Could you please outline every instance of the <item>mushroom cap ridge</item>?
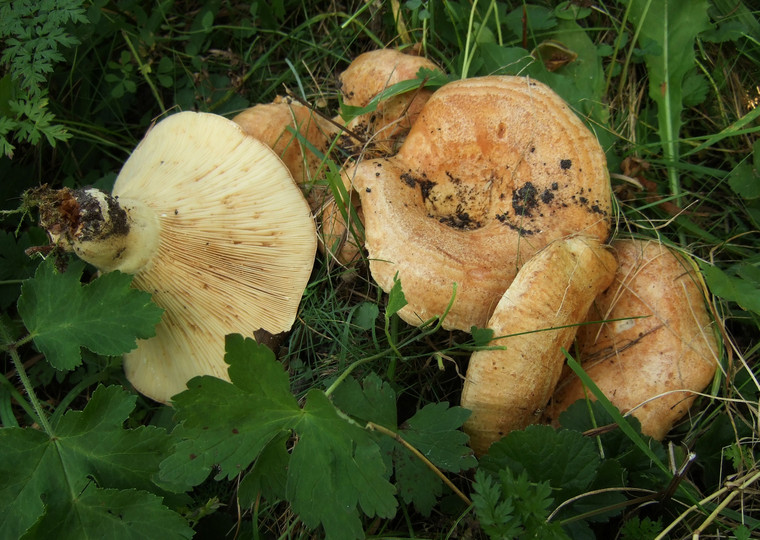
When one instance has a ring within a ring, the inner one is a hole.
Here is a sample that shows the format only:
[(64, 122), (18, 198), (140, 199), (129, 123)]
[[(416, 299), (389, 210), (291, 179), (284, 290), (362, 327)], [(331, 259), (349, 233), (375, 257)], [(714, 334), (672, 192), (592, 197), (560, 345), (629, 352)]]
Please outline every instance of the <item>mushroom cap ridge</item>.
[(223, 361), (225, 335), (232, 333), (250, 335), (259, 328), (276, 334), (292, 327), (300, 300), (312, 269), (317, 242), (315, 225), (308, 205), (280, 158), (262, 143), (246, 135), (237, 124), (221, 116), (205, 113), (181, 112), (162, 120), (149, 132), (124, 165), (112, 190), (128, 210), (132, 202), (150, 207), (159, 218), (160, 236), (157, 252), (147, 266), (135, 274), (134, 286), (152, 293), (155, 303), (166, 310), (155, 338), (139, 341), (137, 349), (125, 355), (125, 370), (130, 381), (141, 392), (163, 403), (185, 388), (187, 380), (202, 373), (227, 379), (227, 366)]
[(580, 233), (606, 241), (610, 231), (611, 193), (605, 155), (595, 137), (559, 96), (542, 83), (523, 77), (493, 76), (456, 81), (439, 88), (427, 103), (395, 157), (363, 161), (345, 172), (359, 193), (364, 211), (366, 242), (373, 279), (388, 292), (397, 273), (408, 303), (399, 313), (404, 320), (414, 325), (444, 313), (457, 283), (456, 299), (443, 324), (445, 328), (469, 331), (473, 325), (484, 328), (498, 300), (511, 283), (519, 267), (543, 246), (558, 238)]

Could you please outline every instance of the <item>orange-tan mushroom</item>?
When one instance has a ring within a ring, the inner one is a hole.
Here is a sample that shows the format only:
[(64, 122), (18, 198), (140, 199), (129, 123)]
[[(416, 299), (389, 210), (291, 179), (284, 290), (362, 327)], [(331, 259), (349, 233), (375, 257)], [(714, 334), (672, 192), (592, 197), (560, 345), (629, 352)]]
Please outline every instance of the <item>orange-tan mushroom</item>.
[(501, 298), (487, 326), (496, 335), (489, 345), (502, 348), (477, 351), (471, 356), (460, 404), (473, 412), (464, 425), (464, 429), (470, 436), (470, 447), (478, 454), (484, 454), (491, 444), (510, 432), (539, 421), (543, 410), (549, 400), (560, 377), (565, 359), (562, 349), (569, 350), (579, 325), (583, 321), (595, 297), (611, 283), (617, 264), (613, 255), (593, 237), (574, 236), (553, 242), (537, 253), (521, 268), (513, 282)]
[[(578, 334), (577, 348), (583, 368), (595, 383), (621, 412), (631, 412), (640, 421), (643, 433), (661, 440), (687, 412), (695, 399), (712, 381), (718, 365), (719, 353), (713, 320), (707, 310), (704, 290), (696, 265), (685, 256), (655, 241), (624, 239), (612, 243), (620, 265), (612, 285), (596, 300), (588, 316), (588, 322), (607, 321), (584, 325)], [(550, 420), (556, 421), (560, 413), (577, 400), (592, 396), (574, 374), (569, 373), (559, 384), (547, 413)]]
[(522, 265), (553, 240), (580, 233), (605, 243), (610, 231), (611, 195), (605, 155), (595, 137), (559, 96), (543, 84), (528, 78), (492, 76), (458, 81), (443, 86), (430, 97), (396, 156), (363, 161), (345, 171), (361, 198), (372, 278), (387, 292), (398, 275), (408, 303), (398, 314), (414, 326), (432, 317), (444, 315), (456, 285), (456, 298), (442, 325), (446, 328), (470, 331), (472, 326), (485, 327), (496, 305)]

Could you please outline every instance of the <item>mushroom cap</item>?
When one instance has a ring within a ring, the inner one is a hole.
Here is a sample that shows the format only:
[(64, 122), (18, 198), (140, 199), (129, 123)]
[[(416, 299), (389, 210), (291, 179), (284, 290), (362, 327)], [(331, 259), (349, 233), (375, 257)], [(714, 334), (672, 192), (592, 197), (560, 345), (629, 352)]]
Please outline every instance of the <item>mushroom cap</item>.
[(542, 83), (523, 77), (492, 76), (451, 82), (437, 90), (426, 104), (395, 157), (362, 161), (347, 172), (361, 198), (372, 278), (388, 292), (397, 273), (408, 303), (398, 314), (413, 326), (444, 313), (457, 283), (455, 301), (442, 326), (469, 331), (472, 326), (484, 327), (497, 302), (514, 278), (518, 268), (536, 252), (555, 239), (578, 233), (606, 241), (610, 230), (611, 194), (605, 155), (595, 137), (559, 96)]
[(339, 85), (343, 98), (344, 103), (351, 106), (363, 107), (369, 104), (371, 100), (386, 88), (402, 81), (414, 79), (421, 68), (435, 70), (439, 67), (427, 58), (406, 53), (393, 49), (386, 48), (371, 51), (358, 55), (339, 76)]
[[(578, 351), (583, 368), (614, 405), (624, 413), (634, 409), (633, 414), (641, 423), (643, 433), (661, 440), (678, 420), (686, 413), (696, 397), (695, 392), (700, 392), (712, 382), (718, 364), (719, 354), (712, 321), (706, 307), (703, 287), (694, 263), (675, 251), (655, 241), (626, 239), (613, 241), (612, 245), (619, 262), (619, 267), (611, 286), (597, 298), (588, 315), (587, 322), (610, 321), (599, 324), (584, 324), (577, 334)], [(549, 419), (556, 421), (560, 413), (577, 400), (586, 397), (582, 381), (569, 372), (559, 383), (547, 412)]]
[(155, 211), (160, 229), (158, 247), (149, 264), (135, 274), (134, 286), (151, 293), (156, 304), (166, 309), (155, 338), (139, 341), (137, 349), (125, 355), (125, 369), (128, 379), (142, 393), (163, 403), (185, 388), (186, 381), (201, 373), (227, 379), (227, 367), (223, 360), (225, 335), (232, 333), (248, 335), (261, 328), (273, 334), (287, 330), (293, 325), (300, 300), (312, 269), (316, 247), (316, 231), (309, 207), (282, 161), (264, 144), (246, 135), (236, 123), (214, 114), (183, 112), (168, 117), (151, 129), (124, 165), (114, 185), (113, 193), (125, 207), (144, 205)]
[[(364, 53), (355, 58), (344, 72), (340, 74), (339, 81), (343, 102), (347, 105), (358, 107), (365, 107), (377, 96), (387, 88), (402, 81), (415, 79), (420, 69), (440, 70), (436, 64), (426, 58), (392, 49), (379, 49)], [(364, 136), (380, 154), (395, 153), (398, 144), (408, 132), (432, 93), (430, 89), (417, 89), (393, 96), (378, 103), (375, 110), (355, 117), (346, 126), (353, 132)], [(345, 138), (342, 145), (350, 148), (354, 147), (356, 142), (350, 138)]]

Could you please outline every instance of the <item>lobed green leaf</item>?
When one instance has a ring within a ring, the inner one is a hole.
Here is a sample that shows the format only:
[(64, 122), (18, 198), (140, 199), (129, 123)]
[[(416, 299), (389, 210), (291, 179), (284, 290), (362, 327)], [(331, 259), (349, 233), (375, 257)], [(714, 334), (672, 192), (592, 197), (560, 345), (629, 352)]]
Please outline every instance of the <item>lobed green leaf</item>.
[(0, 500), (4, 500), (4, 511), (0, 517), (0, 528), (5, 538), (21, 538), (28, 529), (28, 538), (43, 538), (52, 531), (62, 538), (138, 538), (137, 532), (157, 527), (164, 531), (164, 538), (190, 538), (192, 532), (182, 518), (163, 505), (160, 498), (168, 493), (153, 482), (159, 463), (168, 453), (170, 439), (164, 430), (152, 427), (125, 430), (122, 426), (135, 404), (135, 395), (129, 395), (121, 387), (97, 387), (84, 411), (68, 411), (50, 435), (30, 428), (8, 428), (0, 430), (0, 446), (3, 450), (3, 458), (0, 462)]
[(70, 370), (81, 364), (81, 346), (101, 355), (119, 355), (136, 348), (136, 339), (145, 339), (155, 335), (155, 328), (163, 311), (150, 301), (150, 294), (131, 288), (132, 276), (118, 272), (106, 273), (85, 286), (80, 283), (84, 264), (78, 261), (70, 264), (66, 272), (57, 272), (52, 258), (39, 265), (34, 277), (24, 281), (18, 304), (18, 311), (36, 345), (53, 367), (60, 370)]

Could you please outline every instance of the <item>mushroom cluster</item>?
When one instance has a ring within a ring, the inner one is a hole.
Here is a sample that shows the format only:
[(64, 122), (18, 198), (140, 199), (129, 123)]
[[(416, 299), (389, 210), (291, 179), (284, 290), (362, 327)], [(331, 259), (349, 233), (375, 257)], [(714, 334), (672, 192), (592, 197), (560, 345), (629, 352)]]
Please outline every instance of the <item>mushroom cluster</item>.
[[(626, 374), (598, 381), (613, 403), (625, 412), (631, 410), (642, 422), (644, 432), (660, 439), (687, 410), (696, 393), (709, 384), (717, 365), (717, 347), (701, 290), (673, 270), (687, 266), (683, 257), (663, 256), (650, 272), (635, 271), (668, 288), (677, 283), (688, 308), (661, 306), (672, 298), (664, 294), (648, 311), (626, 309), (620, 296), (644, 297), (620, 272), (630, 272), (625, 242), (607, 246), (611, 234), (612, 196), (604, 153), (594, 135), (549, 87), (528, 78), (491, 76), (451, 82), (429, 95), (397, 152), (349, 163), (343, 174), (360, 198), (371, 277), (388, 293), (399, 279), (408, 302), (398, 315), (414, 326), (443, 315), (443, 328), (471, 331), (472, 327), (487, 327), (495, 332), (491, 350), (477, 351), (470, 360), (460, 403), (473, 412), (465, 426), (476, 454), (486, 453), (491, 444), (510, 431), (547, 419), (546, 408), (555, 420), (561, 409), (584, 395), (580, 381), (563, 375), (564, 351), (569, 351), (582, 324), (579, 353), (592, 356), (614, 345), (611, 363)], [(611, 320), (638, 321), (637, 317), (651, 317), (650, 323), (602, 324), (603, 328), (653, 331), (648, 325), (666, 328), (650, 352), (620, 345), (623, 334), (612, 337), (588, 323)], [(638, 390), (616, 391), (625, 379), (650, 378), (659, 384), (638, 384)], [(673, 318), (680, 308), (692, 316)], [(646, 357), (634, 363), (632, 354)], [(660, 419), (656, 428), (649, 419)]]
[[(610, 245), (620, 263), (611, 286), (597, 297), (588, 314), (586, 322), (578, 332), (577, 347), (583, 368), (610, 400), (623, 412), (632, 412), (641, 424), (642, 432), (661, 440), (688, 411), (698, 393), (712, 382), (719, 361), (718, 346), (711, 318), (704, 301), (704, 289), (695, 264), (683, 255), (653, 240), (618, 239)], [(578, 377), (567, 372), (557, 387), (547, 411), (547, 419), (556, 424), (560, 413), (577, 400), (585, 398), (587, 393)]]
[[(321, 247), (345, 265), (367, 250), (371, 277), (388, 293), (399, 279), (408, 302), (398, 313), (411, 326), (439, 317), (444, 328), (468, 332), (477, 327), (493, 330), (492, 347), (472, 354), (460, 402), (473, 413), (464, 426), (478, 455), (509, 431), (540, 421), (556, 423), (561, 410), (587, 394), (580, 381), (563, 371), (564, 353), (574, 343), (586, 370), (616, 406), (639, 417), (644, 433), (661, 439), (688, 410), (694, 396), (712, 380), (718, 361), (718, 346), (696, 272), (689, 259), (652, 241), (610, 240), (613, 202), (605, 155), (595, 136), (558, 95), (545, 85), (526, 77), (490, 76), (450, 82), (434, 92), (421, 87), (377, 102), (385, 88), (437, 66), (424, 58), (386, 49), (360, 55), (338, 79), (344, 103), (356, 107), (377, 105), (348, 122), (343, 136), (335, 129), (343, 120), (318, 118), (309, 108), (285, 99), (252, 107), (231, 120), (204, 113), (178, 113), (156, 124), (124, 165), (111, 195), (90, 189), (59, 192), (40, 217), (54, 244), (74, 252), (103, 271), (119, 270), (135, 274), (134, 285), (148, 291), (166, 312), (155, 336), (124, 357), (127, 376), (140, 392), (166, 403), (196, 374), (228, 377), (223, 359), (224, 336), (230, 333), (281, 332), (290, 328), (312, 268), (317, 242), (314, 216), (319, 217)], [(321, 174), (326, 153), (336, 144), (350, 154), (341, 170), (345, 201), (334, 201)], [(364, 237), (349, 235), (349, 215), (362, 221)]]
[(470, 331), (472, 326), (485, 327), (497, 303), (521, 266), (549, 242), (579, 233), (605, 243), (610, 232), (611, 194), (605, 156), (596, 139), (559, 96), (542, 83), (521, 77), (493, 76), (456, 81), (443, 86), (430, 97), (397, 154), (391, 157), (363, 160), (346, 171), (361, 199), (371, 275), (386, 292), (398, 276), (409, 304), (398, 314), (413, 326), (445, 312), (457, 283), (456, 298), (443, 323), (445, 328)]

